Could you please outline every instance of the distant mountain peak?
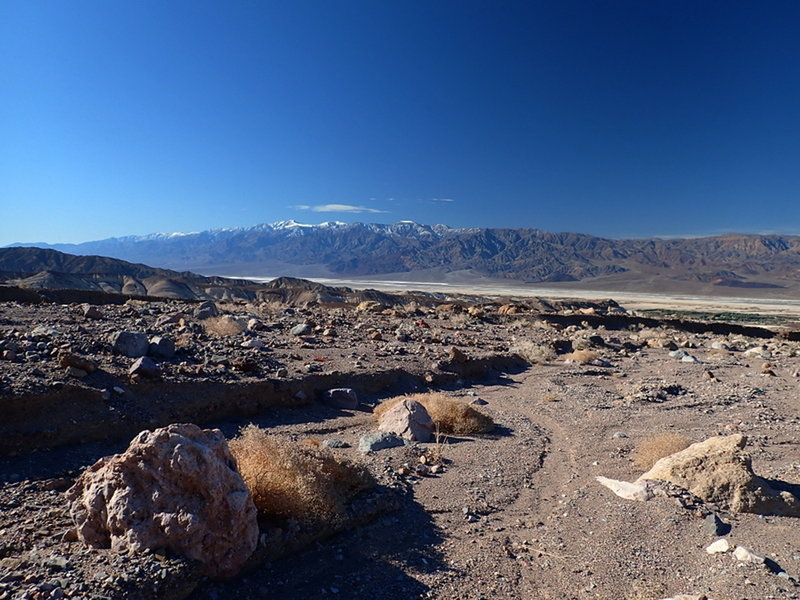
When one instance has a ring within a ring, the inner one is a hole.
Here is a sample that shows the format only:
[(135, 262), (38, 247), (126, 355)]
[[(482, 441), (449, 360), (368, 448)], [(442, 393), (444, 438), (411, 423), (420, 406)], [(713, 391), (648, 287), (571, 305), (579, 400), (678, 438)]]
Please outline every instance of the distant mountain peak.
[(575, 233), (554, 233), (532, 228), (452, 228), (441, 224), (429, 225), (406, 219), (389, 224), (331, 221), (308, 225), (294, 219), (245, 227), (228, 228), (192, 233), (151, 234), (48, 247), (80, 255), (102, 255), (184, 271), (234, 275), (322, 277), (340, 278), (425, 273), (427, 277), (443, 277), (452, 272), (459, 276), (516, 280), (530, 283), (577, 282), (600, 289), (639, 289), (652, 292), (649, 281), (667, 289), (674, 285), (688, 291), (724, 286), (716, 280), (734, 282), (726, 288), (781, 289), (787, 294), (800, 287), (800, 236), (730, 234), (705, 238), (616, 240)]

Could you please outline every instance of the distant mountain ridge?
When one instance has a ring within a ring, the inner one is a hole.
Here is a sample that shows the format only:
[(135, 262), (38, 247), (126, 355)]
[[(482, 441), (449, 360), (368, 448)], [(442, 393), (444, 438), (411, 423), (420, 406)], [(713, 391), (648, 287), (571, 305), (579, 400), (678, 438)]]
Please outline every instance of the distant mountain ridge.
[(251, 291), (254, 286), (252, 281), (203, 276), (188, 272), (178, 272), (101, 256), (80, 256), (62, 253), (56, 250), (33, 247), (0, 248), (0, 281), (31, 289), (69, 289), (130, 295), (199, 300), (210, 299), (247, 298), (254, 296)]
[(217, 274), (364, 277), (430, 272), (538, 283), (579, 282), (584, 285), (633, 290), (672, 285), (694, 288), (725, 288), (732, 291), (792, 289), (800, 283), (800, 236), (731, 234), (705, 238), (616, 240), (575, 233), (552, 233), (537, 229), (457, 228), (404, 221), (392, 224), (377, 224), (329, 222), (314, 226), (284, 220), (278, 223), (195, 232), (122, 237), (77, 244), (55, 244), (46, 247), (70, 253), (101, 255), (177, 269)]

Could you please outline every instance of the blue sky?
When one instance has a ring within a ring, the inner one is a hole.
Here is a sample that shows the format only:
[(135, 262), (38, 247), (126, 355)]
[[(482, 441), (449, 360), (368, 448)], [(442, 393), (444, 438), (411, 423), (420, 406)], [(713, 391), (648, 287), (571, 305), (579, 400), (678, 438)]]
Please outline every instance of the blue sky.
[(17, 241), (74, 242), (120, 235), (240, 226), (292, 218), (313, 223), (328, 220), (390, 222), (407, 219), (458, 226), (533, 227), (614, 237), (706, 234), (732, 231), (800, 233), (800, 2), (677, 1), (357, 1), (353, 0), (210, 2), (4, 0), (0, 14), (0, 245)]

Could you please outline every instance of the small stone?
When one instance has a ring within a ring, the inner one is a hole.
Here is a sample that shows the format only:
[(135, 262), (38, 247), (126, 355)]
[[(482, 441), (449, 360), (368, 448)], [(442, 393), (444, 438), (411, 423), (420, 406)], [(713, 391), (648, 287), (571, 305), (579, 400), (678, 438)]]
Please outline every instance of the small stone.
[(335, 388), (325, 391), (324, 396), (326, 404), (338, 408), (350, 410), (356, 409), (359, 404), (357, 393), (351, 388)]
[(290, 332), (292, 335), (299, 336), (307, 335), (311, 333), (313, 329), (310, 324), (305, 323), (296, 325), (291, 328)]
[(60, 555), (54, 554), (44, 560), (45, 565), (59, 569), (63, 569), (67, 567), (68, 561), (66, 557)]
[(741, 546), (737, 546), (734, 551), (733, 554), (736, 559), (741, 562), (748, 563), (752, 563), (763, 564), (765, 561), (765, 557), (755, 553)]
[(615, 432), (612, 436), (612, 438), (619, 439), (628, 438), (628, 435), (623, 432)]
[(404, 441), (399, 437), (390, 433), (370, 433), (361, 437), (359, 441), (359, 450), (364, 453), (368, 452), (381, 450), (405, 445)]
[(138, 358), (128, 370), (128, 375), (137, 375), (146, 379), (159, 379), (161, 376), (161, 371), (154, 361), (148, 357), (144, 356), (145, 357)]
[(72, 353), (66, 352), (61, 352), (58, 356), (59, 364), (61, 367), (74, 368), (85, 372), (84, 375), (87, 373), (91, 373), (97, 370), (98, 366), (96, 362), (90, 359), (84, 358)]
[(103, 314), (97, 306), (91, 305), (84, 305), (83, 312), (83, 316), (88, 319), (99, 320), (104, 318)]
[(247, 323), (247, 330), (254, 332), (259, 331), (264, 329), (264, 326), (262, 322), (255, 318), (250, 318)]
[(262, 340), (253, 338), (254, 339), (249, 339), (245, 341), (241, 344), (241, 347), (251, 349), (261, 350), (265, 345), (265, 344)]
[(68, 366), (65, 370), (65, 376), (69, 377), (80, 378), (86, 377), (88, 374), (87, 372), (81, 369), (72, 366)]
[(60, 335), (60, 331), (53, 328), (42, 325), (35, 327), (31, 332), (32, 337), (56, 337)]
[(195, 318), (199, 320), (204, 320), (210, 318), (215, 317), (219, 315), (219, 311), (217, 307), (214, 302), (210, 301), (206, 301), (198, 305), (194, 312)]
[(721, 538), (712, 543), (706, 547), (706, 551), (708, 554), (725, 553), (730, 549), (730, 545), (727, 539)]
[(140, 333), (128, 331), (120, 331), (114, 336), (112, 344), (116, 352), (130, 358), (136, 358), (145, 356), (149, 349), (149, 343), (147, 337), (144, 333)]
[(731, 529), (731, 525), (723, 522), (716, 514), (712, 513), (705, 518), (705, 525), (707, 530), (714, 536), (723, 536), (728, 534)]
[(348, 448), (352, 445), (343, 440), (335, 438), (329, 438), (322, 441), (322, 446), (328, 448)]
[(454, 346), (450, 350), (448, 356), (449, 360), (461, 364), (467, 362), (468, 358), (466, 354), (458, 348)]
[(148, 354), (157, 358), (170, 359), (175, 356), (175, 344), (170, 338), (162, 336), (155, 336), (150, 339), (149, 343)]

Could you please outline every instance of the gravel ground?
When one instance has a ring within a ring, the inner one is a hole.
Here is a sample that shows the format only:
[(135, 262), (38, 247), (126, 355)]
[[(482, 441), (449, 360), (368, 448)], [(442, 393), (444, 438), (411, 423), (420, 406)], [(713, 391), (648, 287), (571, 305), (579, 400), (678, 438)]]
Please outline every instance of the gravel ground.
[[(445, 470), (440, 475), (419, 477), (401, 474), (418, 459), (421, 449), (397, 448), (362, 456), (357, 449), (359, 437), (376, 429), (368, 407), (388, 394), (362, 393), (363, 408), (351, 412), (313, 403), (300, 407), (271, 406), (252, 415), (232, 415), (213, 423), (229, 435), (251, 420), (286, 436), (344, 439), (353, 446), (333, 451), (366, 463), (378, 479), (385, 506), (372, 520), (266, 564), (228, 582), (200, 579), (196, 565), (162, 551), (132, 556), (85, 548), (72, 538), (63, 493), (82, 466), (126, 446), (122, 439), (99, 440), (0, 458), (0, 598), (179, 598), (190, 592), (193, 599), (330, 597), (335, 598), (570, 598), (658, 599), (681, 594), (705, 595), (714, 600), (800, 598), (800, 529), (795, 518), (726, 513), (681, 495), (642, 502), (622, 500), (594, 481), (597, 475), (633, 481), (643, 471), (633, 464), (633, 451), (643, 441), (662, 432), (680, 433), (695, 441), (733, 432), (745, 432), (757, 475), (800, 484), (800, 357), (797, 343), (659, 329), (614, 331), (545, 325), (533, 314), (471, 319), (459, 314), (397, 312), (393, 314), (285, 310), (236, 308), (265, 324), (266, 330), (217, 338), (203, 332), (154, 327), (159, 315), (184, 309), (175, 303), (103, 308), (105, 320), (86, 322), (75, 307), (6, 305), (0, 314), (2, 339), (47, 343), (37, 358), (0, 361), (4, 400), (12, 407), (22, 396), (39, 397), (65, 378), (53, 350), (69, 350), (98, 361), (102, 371), (77, 380), (75, 385), (100, 394), (112, 384), (138, 389), (125, 375), (131, 360), (114, 354), (107, 337), (121, 328), (138, 324), (147, 332), (187, 337), (176, 358), (160, 362), (166, 383), (230, 383), (259, 378), (206, 358), (222, 351), (232, 361), (246, 339), (264, 339), (267, 349), (249, 350), (262, 374), (285, 367), (289, 378), (313, 377), (309, 364), (340, 373), (341, 380), (358, 382), (358, 374), (392, 366), (433, 373), (455, 346), (468, 354), (507, 352), (522, 341), (559, 350), (568, 341), (597, 353), (592, 365), (565, 361), (563, 353), (523, 370), (490, 374), (479, 382), (452, 378), (443, 382), (445, 393), (467, 402), (484, 401), (481, 407), (499, 426), (491, 435), (451, 438), (428, 450), (443, 454)], [(706, 517), (712, 512), (732, 527), (727, 539), (768, 557), (767, 565), (741, 564), (729, 553), (710, 555), (703, 549), (717, 538)], [(313, 343), (287, 332), (304, 321), (337, 331), (335, 337), (312, 334)], [(28, 334), (38, 325), (68, 330), (63, 341), (29, 338)], [(700, 362), (689, 362), (669, 355), (678, 346)], [(47, 439), (40, 430), (30, 430), (30, 438)], [(200, 375), (185, 370), (202, 366)]]

